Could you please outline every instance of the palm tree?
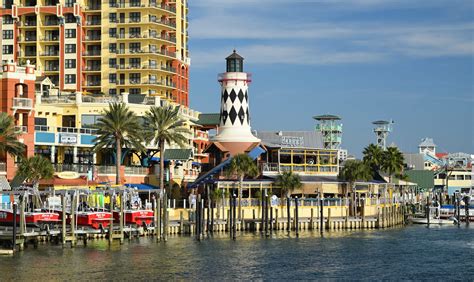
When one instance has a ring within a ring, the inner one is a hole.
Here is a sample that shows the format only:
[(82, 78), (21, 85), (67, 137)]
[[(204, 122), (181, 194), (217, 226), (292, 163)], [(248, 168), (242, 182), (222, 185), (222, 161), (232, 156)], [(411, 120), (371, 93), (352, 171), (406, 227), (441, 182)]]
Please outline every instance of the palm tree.
[(115, 148), (116, 154), (116, 184), (121, 184), (120, 171), (122, 156), (122, 147), (129, 147), (141, 151), (146, 150), (142, 144), (143, 139), (142, 136), (141, 128), (138, 117), (123, 103), (112, 103), (105, 111), (102, 117), (100, 117), (94, 127), (97, 131), (97, 137), (92, 141), (95, 143), (93, 150), (97, 152), (105, 148)]
[(242, 189), (244, 177), (247, 176), (254, 177), (258, 175), (258, 170), (256, 165), (253, 159), (246, 154), (238, 154), (233, 157), (227, 170), (228, 175), (236, 175), (239, 180), (239, 185), (238, 194), (239, 204), (238, 209), (239, 219), (241, 219), (241, 207)]
[(382, 164), (383, 158), (383, 152), (382, 148), (374, 144), (370, 144), (370, 145), (365, 148), (364, 147), (363, 156), (363, 160), (372, 170), (374, 174), (380, 170)]
[(39, 188), (39, 181), (42, 179), (51, 179), (54, 174), (54, 167), (49, 160), (41, 156), (34, 156), (27, 159), (23, 159), (20, 163), (16, 172), (16, 176), (19, 176), (23, 178), (27, 181), (32, 183), (33, 191), (37, 197), (37, 199), (40, 203)]
[(381, 166), (382, 170), (389, 174), (389, 181), (391, 184), (392, 180), (392, 176), (395, 174), (402, 174), (404, 165), (404, 158), (402, 153), (395, 147), (388, 147), (386, 151), (383, 152), (383, 158)]
[[(349, 160), (345, 162), (344, 166), (339, 173), (338, 178), (349, 183), (345, 190), (345, 198), (348, 199), (349, 186), (352, 191), (352, 200), (355, 204), (355, 183), (357, 180), (362, 181), (369, 181), (372, 177), (372, 172), (370, 168), (367, 164), (362, 161), (358, 160)], [(352, 211), (355, 215), (355, 206), (353, 203), (352, 207), (354, 210)]]
[(176, 143), (179, 147), (184, 147), (189, 140), (187, 136), (191, 133), (185, 125), (185, 120), (182, 119), (179, 114), (179, 107), (168, 106), (166, 107), (158, 107), (152, 106), (145, 116), (146, 126), (145, 135), (145, 139), (156, 146), (160, 149), (160, 187), (162, 192), (165, 192), (164, 178), (164, 156), (165, 144)]
[(24, 144), (18, 141), (18, 137), (19, 133), (15, 129), (14, 121), (13, 117), (4, 112), (0, 112), (0, 156), (7, 154), (14, 156), (21, 156), (24, 151)]
[(301, 179), (300, 179), (299, 175), (295, 174), (291, 171), (288, 171), (278, 175), (278, 176), (275, 184), (280, 186), (281, 188), (281, 204), (283, 204), (283, 198), (285, 197), (289, 197), (294, 190), (302, 187)]

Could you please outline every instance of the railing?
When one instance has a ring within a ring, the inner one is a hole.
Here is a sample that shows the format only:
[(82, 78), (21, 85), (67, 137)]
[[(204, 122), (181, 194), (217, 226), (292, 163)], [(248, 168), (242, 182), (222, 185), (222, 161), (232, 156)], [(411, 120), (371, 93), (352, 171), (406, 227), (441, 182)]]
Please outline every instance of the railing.
[(33, 107), (33, 100), (29, 98), (13, 98), (13, 108), (18, 109), (32, 109)]
[(120, 96), (112, 96), (100, 97), (86, 96), (82, 96), (82, 102), (87, 103), (111, 103), (118, 102), (118, 103), (122, 102), (122, 97)]
[(101, 10), (101, 5), (92, 5), (90, 6), (86, 6), (86, 10)]
[(86, 26), (90, 26), (99, 25), (101, 24), (101, 21), (99, 20), (95, 20), (97, 21), (88, 21), (86, 22)]
[(113, 5), (117, 7), (118, 8), (129, 8), (127, 7), (136, 8), (144, 8), (149, 7), (158, 8), (174, 13), (176, 13), (176, 8), (172, 6), (162, 3), (158, 4), (158, 3), (143, 4), (140, 2), (136, 2), (138, 3), (118, 3)]
[(79, 129), (74, 127), (57, 127), (57, 132), (66, 133), (77, 133)]
[(43, 37), (43, 41), (57, 41), (59, 40), (59, 36), (45, 36), (47, 37)]
[(99, 41), (101, 40), (101, 36), (85, 36), (85, 40), (83, 41)]
[(99, 66), (95, 67), (87, 66), (82, 69), (85, 71), (100, 71), (101, 69), (101, 67)]
[(148, 167), (130, 166), (126, 166), (125, 169), (125, 174), (134, 175), (146, 175), (149, 173), (149, 169)]
[(39, 125), (35, 125), (35, 131), (43, 132), (47, 132), (51, 129), (50, 128), (49, 126)]
[(24, 24), (26, 26), (30, 26), (32, 27), (37, 26), (37, 22), (35, 21), (25, 21)]
[(74, 103), (76, 100), (75, 95), (68, 95), (64, 96), (55, 96), (45, 97), (41, 97), (41, 103), (49, 104), (62, 103)]
[(6, 163), (2, 162), (0, 162), (0, 172), (6, 172)]
[(27, 126), (15, 126), (15, 132), (17, 132), (19, 134), (27, 133)]
[(100, 56), (101, 54), (100, 50), (98, 51), (87, 51), (83, 52), (83, 56)]
[(54, 66), (50, 67), (46, 67), (45, 70), (46, 71), (59, 71), (59, 66)]

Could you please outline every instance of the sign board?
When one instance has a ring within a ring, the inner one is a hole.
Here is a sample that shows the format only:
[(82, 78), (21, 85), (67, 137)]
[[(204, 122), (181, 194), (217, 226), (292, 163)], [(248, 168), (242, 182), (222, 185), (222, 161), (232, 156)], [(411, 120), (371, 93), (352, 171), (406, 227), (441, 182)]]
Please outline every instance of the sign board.
[(303, 137), (287, 136), (281, 136), (281, 144), (282, 146), (293, 147), (302, 147), (304, 143), (304, 139)]
[(72, 171), (64, 171), (59, 173), (58, 172), (57, 177), (58, 177), (62, 179), (76, 179), (80, 177), (79, 173)]
[(60, 136), (60, 143), (65, 144), (77, 144), (77, 136), (78, 135), (74, 134), (61, 133)]

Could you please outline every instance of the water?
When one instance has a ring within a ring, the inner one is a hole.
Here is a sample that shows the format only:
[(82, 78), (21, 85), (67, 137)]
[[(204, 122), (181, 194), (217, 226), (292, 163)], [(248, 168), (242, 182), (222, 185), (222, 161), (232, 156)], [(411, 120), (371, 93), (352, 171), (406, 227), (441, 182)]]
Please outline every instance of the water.
[(35, 249), (31, 247), (12, 257), (0, 257), (0, 280), (155, 280), (186, 280), (257, 279), (274, 280), (333, 278), (356, 279), (474, 279), (474, 228), (409, 226), (405, 228), (385, 230), (361, 231), (344, 231), (325, 233), (323, 237), (319, 233), (303, 232), (299, 238), (290, 237), (285, 233), (279, 233), (268, 239), (257, 234), (243, 234), (234, 242), (224, 235), (217, 236), (198, 242), (189, 237), (171, 237), (167, 243), (156, 243), (150, 238), (135, 239), (122, 245), (114, 243), (110, 248), (106, 240), (90, 241), (87, 247), (79, 246), (73, 249), (45, 244)]

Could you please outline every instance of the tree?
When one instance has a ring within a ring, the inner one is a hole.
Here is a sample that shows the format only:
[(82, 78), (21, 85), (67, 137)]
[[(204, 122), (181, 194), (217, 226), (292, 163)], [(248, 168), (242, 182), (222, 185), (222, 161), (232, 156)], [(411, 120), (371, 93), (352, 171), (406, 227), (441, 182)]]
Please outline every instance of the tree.
[(120, 170), (122, 158), (122, 148), (132, 148), (140, 151), (144, 151), (142, 132), (138, 117), (123, 103), (112, 103), (104, 112), (103, 116), (100, 117), (94, 127), (97, 131), (97, 137), (92, 141), (95, 143), (93, 150), (97, 152), (105, 148), (115, 148), (116, 154), (116, 184), (121, 184), (120, 174)]
[(388, 147), (386, 151), (383, 152), (383, 158), (381, 166), (382, 170), (388, 174), (389, 176), (389, 181), (391, 184), (392, 180), (392, 176), (396, 174), (403, 174), (404, 160), (403, 154), (395, 147)]
[(42, 179), (51, 179), (54, 174), (54, 168), (49, 160), (41, 156), (34, 156), (27, 159), (26, 158), (21, 161), (16, 172), (16, 175), (25, 178), (26, 181), (31, 182), (33, 187), (33, 191), (37, 197), (37, 198), (40, 203), (39, 188), (39, 181)]
[(300, 179), (299, 175), (295, 174), (291, 171), (288, 171), (278, 175), (277, 179), (275, 184), (279, 185), (281, 188), (281, 203), (283, 203), (283, 197), (289, 197), (294, 190), (302, 187), (301, 179)]
[(239, 184), (238, 193), (239, 204), (238, 209), (239, 219), (241, 219), (241, 207), (242, 189), (244, 177), (247, 176), (254, 177), (258, 175), (258, 170), (254, 160), (246, 154), (238, 154), (233, 157), (227, 170), (227, 175), (236, 175), (239, 180)]
[(338, 177), (340, 180), (347, 181), (350, 185), (346, 185), (345, 194), (345, 198), (348, 199), (349, 187), (350, 187), (352, 191), (352, 206), (351, 210), (355, 216), (355, 182), (359, 180), (360, 181), (369, 181), (372, 177), (372, 172), (370, 168), (367, 164), (362, 161), (358, 160), (349, 160), (345, 162), (344, 167), (340, 171)]
[(0, 112), (0, 157), (6, 154), (10, 154), (12, 156), (16, 156), (20, 157), (24, 151), (24, 144), (18, 141), (18, 137), (19, 133), (15, 130), (15, 126), (13, 117), (4, 112)]
[(146, 125), (145, 136), (146, 140), (159, 148), (160, 152), (160, 187), (162, 192), (166, 191), (164, 183), (164, 157), (165, 143), (170, 144), (175, 143), (180, 147), (184, 147), (188, 141), (188, 135), (191, 134), (187, 127), (185, 125), (185, 120), (182, 119), (179, 114), (179, 107), (168, 106), (166, 107), (158, 107), (152, 106), (145, 116)]
[(382, 164), (384, 150), (383, 152), (382, 148), (374, 144), (370, 144), (370, 145), (365, 148), (364, 147), (363, 156), (363, 161), (372, 169), (373, 173), (374, 176), (380, 169)]

